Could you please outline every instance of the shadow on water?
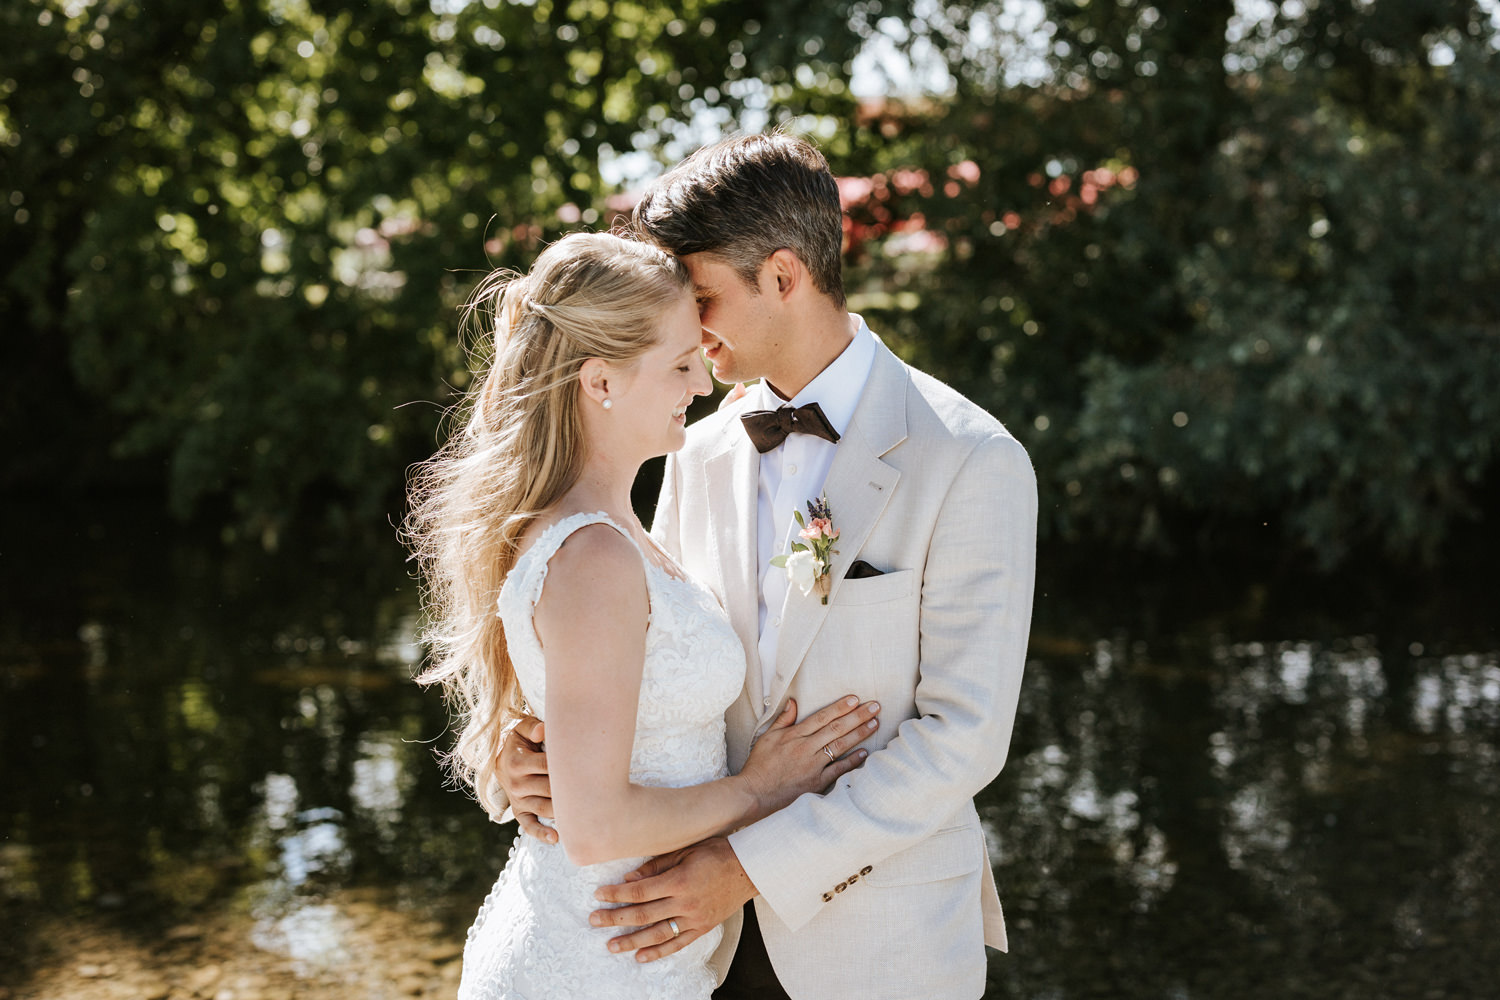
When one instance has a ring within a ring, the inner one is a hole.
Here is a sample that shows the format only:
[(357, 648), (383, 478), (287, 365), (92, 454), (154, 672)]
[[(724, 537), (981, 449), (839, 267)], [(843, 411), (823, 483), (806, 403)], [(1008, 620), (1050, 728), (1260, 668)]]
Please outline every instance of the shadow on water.
[[(1084, 587), (1044, 580), (1010, 764), (979, 800), (1011, 928), (1012, 954), (992, 957), (989, 997), (1482, 996), (1492, 988), (1500, 831), (1500, 643), (1484, 610), (1355, 610), (1321, 594), (1157, 574), (1145, 584), (1122, 572), (1096, 572)], [(415, 588), (389, 535), (359, 553), (228, 556), (145, 519), (37, 515), (36, 528), (5, 553), (6, 573), (0, 667), (0, 995), (39, 996), (81, 973), (48, 937), (61, 920), (141, 945), (147, 965), (192, 967), (167, 944), (225, 926), (225, 948), (286, 965), (296, 978), (383, 956), (357, 951), (356, 931), (382, 912), (412, 915), (434, 963), (451, 965), (464, 928), (502, 863), (511, 836), (444, 783), (432, 750), (444, 741), (445, 715), (436, 695), (412, 685)], [(403, 992), (441, 992), (432, 978)]]

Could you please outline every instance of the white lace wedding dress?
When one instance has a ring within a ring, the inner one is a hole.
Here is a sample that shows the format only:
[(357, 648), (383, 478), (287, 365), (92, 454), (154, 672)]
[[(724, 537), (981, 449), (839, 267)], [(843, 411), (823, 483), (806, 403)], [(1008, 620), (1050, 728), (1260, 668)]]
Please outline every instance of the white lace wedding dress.
[[(631, 858), (583, 867), (570, 863), (562, 848), (521, 834), (467, 937), (459, 1000), (707, 1000), (716, 983), (707, 961), (722, 937), (717, 929), (669, 957), (642, 965), (630, 954), (610, 954), (606, 943), (624, 929), (590, 927), (587, 915), (601, 906), (592, 895), (599, 885), (617, 882), (645, 859)], [(705, 588), (660, 568), (643, 555), (650, 606), (643, 674), (630, 771), (633, 783), (677, 788), (716, 779), (727, 775), (723, 714), (745, 683), (744, 650), (715, 598)], [(602, 513), (573, 515), (546, 529), (519, 559), (506, 580), (497, 602), (515, 669), (528, 705), (541, 719), (546, 717), (544, 658), (531, 619), (542, 590), (549, 560), (570, 534), (587, 524), (609, 523), (634, 543), (630, 534)]]

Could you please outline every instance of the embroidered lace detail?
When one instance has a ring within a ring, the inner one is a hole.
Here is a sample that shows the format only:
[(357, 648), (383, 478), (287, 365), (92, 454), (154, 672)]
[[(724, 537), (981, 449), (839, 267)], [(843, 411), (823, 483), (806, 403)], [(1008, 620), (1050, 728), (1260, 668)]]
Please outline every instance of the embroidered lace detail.
[[(716, 982), (706, 963), (722, 937), (716, 929), (670, 957), (646, 964), (607, 951), (607, 941), (624, 930), (590, 927), (587, 914), (599, 907), (592, 894), (599, 885), (616, 882), (646, 859), (633, 857), (581, 868), (569, 862), (562, 847), (519, 835), (507, 862), (468, 934), (459, 1000), (707, 1000)], [(651, 609), (631, 766), (631, 780), (644, 785), (678, 788), (726, 776), (724, 712), (745, 682), (745, 654), (722, 609), (708, 590), (657, 565), (642, 552)], [(520, 685), (532, 712), (545, 719), (545, 662), (531, 619), (544, 587), (549, 559), (572, 533), (588, 524), (607, 523), (635, 544), (630, 534), (603, 513), (572, 515), (544, 530), (511, 571), (496, 602)]]

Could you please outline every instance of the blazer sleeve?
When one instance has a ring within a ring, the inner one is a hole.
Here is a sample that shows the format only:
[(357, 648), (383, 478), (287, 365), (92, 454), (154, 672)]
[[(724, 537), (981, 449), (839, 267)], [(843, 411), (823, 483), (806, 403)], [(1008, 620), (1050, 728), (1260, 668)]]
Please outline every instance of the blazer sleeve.
[(805, 794), (786, 808), (729, 836), (734, 852), (767, 904), (794, 931), (825, 907), (824, 891), (856, 872), (931, 836), (999, 773), (1007, 755), (1018, 701), (1029, 631), (1034, 588), (1037, 493), (1034, 471), (1021, 444), (1003, 432), (981, 442), (968, 456), (943, 497), (930, 541), (920, 592), (919, 674), (914, 718), (902, 722), (892, 740), (823, 795)]

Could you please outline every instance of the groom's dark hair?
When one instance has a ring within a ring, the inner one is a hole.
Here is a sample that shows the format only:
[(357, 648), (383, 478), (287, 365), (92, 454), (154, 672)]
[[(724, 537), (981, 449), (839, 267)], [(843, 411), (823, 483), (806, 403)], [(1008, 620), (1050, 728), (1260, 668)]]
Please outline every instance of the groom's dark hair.
[(837, 184), (823, 155), (812, 144), (790, 135), (773, 133), (735, 136), (700, 149), (649, 186), (634, 209), (631, 223), (637, 234), (679, 257), (705, 251), (726, 262), (753, 288), (763, 261), (779, 249), (790, 249), (802, 260), (815, 287), (842, 307), (845, 301), (841, 270), (843, 219)]

